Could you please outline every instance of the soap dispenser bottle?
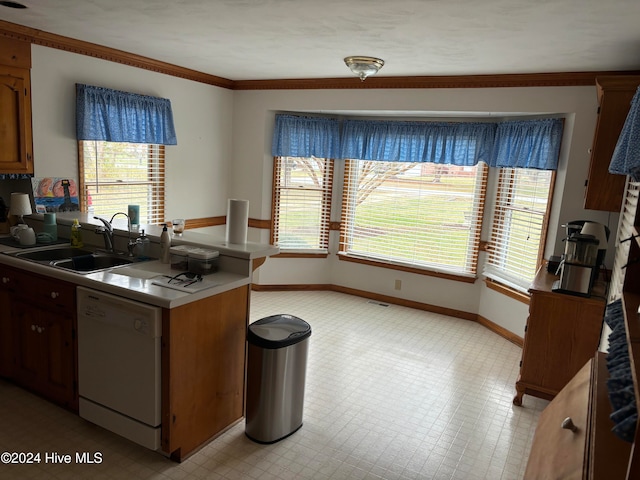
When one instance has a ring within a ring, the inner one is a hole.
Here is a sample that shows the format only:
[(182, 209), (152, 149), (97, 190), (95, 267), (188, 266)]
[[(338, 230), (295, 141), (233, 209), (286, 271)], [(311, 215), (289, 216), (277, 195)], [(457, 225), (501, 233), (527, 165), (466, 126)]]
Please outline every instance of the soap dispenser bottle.
[(140, 235), (136, 241), (139, 247), (139, 253), (138, 258), (145, 260), (150, 258), (150, 241), (146, 234), (143, 228)]
[(170, 254), (171, 238), (166, 223), (164, 223), (162, 233), (160, 237), (160, 259), (161, 263), (169, 264), (170, 260)]
[(78, 248), (83, 248), (82, 234), (80, 225), (78, 219), (74, 219), (71, 228), (71, 232), (70, 239), (71, 247)]

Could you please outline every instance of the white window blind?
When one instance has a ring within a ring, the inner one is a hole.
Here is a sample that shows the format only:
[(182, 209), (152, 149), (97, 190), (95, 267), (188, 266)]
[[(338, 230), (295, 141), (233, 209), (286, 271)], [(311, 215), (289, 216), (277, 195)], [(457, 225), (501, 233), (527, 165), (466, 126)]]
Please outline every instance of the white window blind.
[(308, 158), (283, 156), (274, 158), (273, 209), (272, 243), (279, 246), (282, 251), (290, 251), (320, 253), (326, 253), (328, 249), (333, 177), (333, 160), (313, 157)]
[(475, 275), (476, 271), (488, 168), (483, 162), (473, 167), (420, 163), (388, 162), (355, 160), (347, 160), (345, 167), (345, 184), (343, 197), (340, 254), (382, 262), (467, 276)]
[(547, 170), (502, 168), (500, 171), (488, 262), (484, 273), (489, 277), (507, 284), (521, 291), (526, 292), (542, 260), (548, 220), (548, 215), (555, 172)]
[(621, 297), (626, 270), (625, 266), (629, 260), (630, 243), (635, 240), (629, 240), (634, 234), (634, 225), (640, 194), (640, 182), (634, 182), (628, 177), (624, 198), (623, 200), (616, 239), (616, 246), (609, 291), (609, 301), (615, 300)]
[(83, 211), (99, 216), (110, 217), (117, 212), (126, 212), (129, 204), (140, 205), (140, 224), (158, 224), (164, 222), (164, 195), (165, 181), (164, 158), (164, 146), (147, 144), (98, 141), (79, 141), (81, 207)]

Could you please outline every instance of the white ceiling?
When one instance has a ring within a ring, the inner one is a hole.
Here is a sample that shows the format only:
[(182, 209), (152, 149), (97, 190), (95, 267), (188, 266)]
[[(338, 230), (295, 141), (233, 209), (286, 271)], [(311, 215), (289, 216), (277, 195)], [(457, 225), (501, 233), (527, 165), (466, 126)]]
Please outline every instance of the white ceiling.
[(640, 0), (54, 0), (16, 0), (29, 8), (23, 9), (0, 8), (0, 19), (29, 27), (126, 51), (232, 80), (348, 77), (352, 75), (342, 61), (346, 55), (380, 56), (386, 63), (378, 76), (412, 76), (640, 70)]

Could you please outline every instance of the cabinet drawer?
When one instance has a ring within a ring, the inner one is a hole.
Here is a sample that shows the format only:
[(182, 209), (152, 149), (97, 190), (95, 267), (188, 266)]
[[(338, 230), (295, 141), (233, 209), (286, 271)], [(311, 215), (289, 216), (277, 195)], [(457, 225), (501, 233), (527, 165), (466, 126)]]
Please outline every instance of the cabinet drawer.
[[(585, 461), (588, 424), (588, 415), (590, 392), (590, 380), (593, 360), (589, 360), (576, 375), (561, 391), (542, 413), (539, 419), (528, 462), (525, 476), (526, 480), (543, 479), (584, 479), (586, 462)], [(562, 425), (566, 418), (571, 418), (575, 431)]]
[(51, 278), (25, 272), (17, 272), (14, 276), (16, 285), (14, 292), (21, 297), (30, 299), (41, 306), (48, 308), (54, 308), (60, 310), (66, 310), (70, 313), (75, 312), (75, 285)]

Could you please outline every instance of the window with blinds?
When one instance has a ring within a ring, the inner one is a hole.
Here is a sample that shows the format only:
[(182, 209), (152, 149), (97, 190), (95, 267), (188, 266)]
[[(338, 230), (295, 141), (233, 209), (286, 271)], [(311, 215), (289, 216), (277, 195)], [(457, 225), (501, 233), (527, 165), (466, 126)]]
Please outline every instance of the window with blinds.
[(79, 165), (80, 199), (82, 211), (99, 216), (110, 217), (117, 212), (127, 212), (127, 206), (131, 204), (140, 206), (140, 224), (158, 224), (164, 222), (164, 190), (165, 186), (164, 149), (163, 145), (98, 141), (79, 141)]
[(328, 253), (332, 187), (333, 183), (333, 160), (321, 158), (283, 157), (274, 157), (274, 168), (272, 214), (272, 243), (279, 246), (282, 252), (309, 253)]
[(506, 284), (521, 291), (526, 292), (542, 260), (547, 228), (551, 197), (555, 175), (555, 171), (517, 168), (501, 168), (499, 177), (496, 203), (487, 266), (484, 273), (489, 277)]
[(340, 254), (399, 266), (473, 277), (476, 273), (488, 167), (483, 163), (470, 167), (424, 163), (417, 163), (346, 160), (342, 213)]
[(629, 240), (634, 234), (634, 224), (638, 207), (638, 202), (640, 195), (640, 182), (632, 181), (629, 176), (627, 183), (620, 216), (615, 246), (616, 246), (609, 290), (609, 301), (613, 301), (621, 298), (626, 270), (625, 266), (629, 260), (629, 254), (631, 241)]

